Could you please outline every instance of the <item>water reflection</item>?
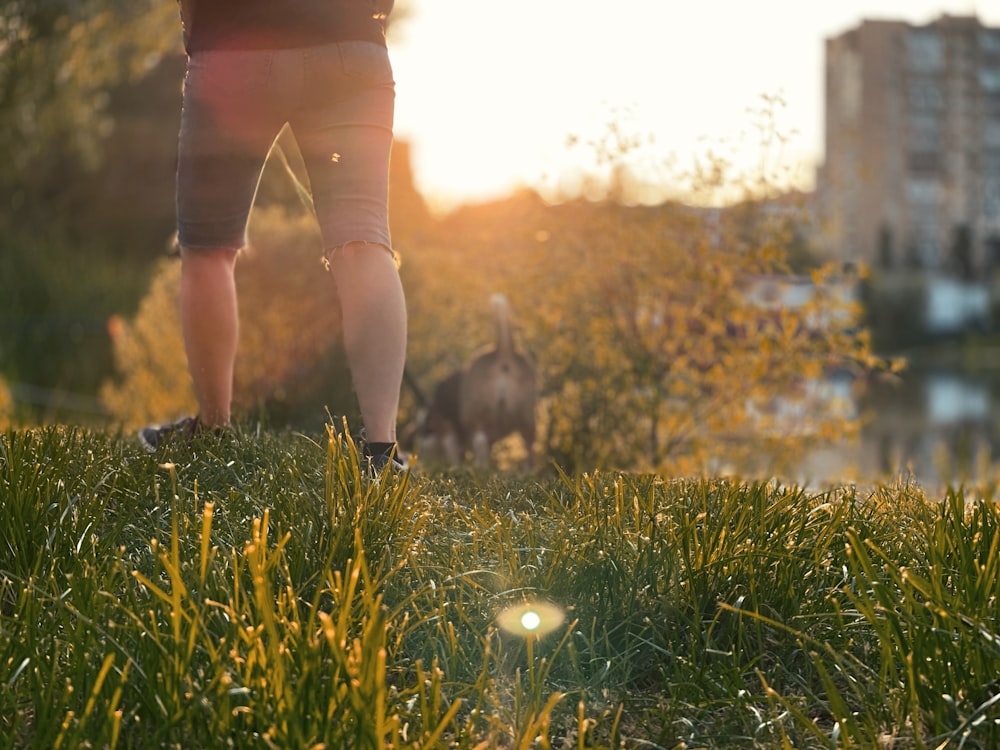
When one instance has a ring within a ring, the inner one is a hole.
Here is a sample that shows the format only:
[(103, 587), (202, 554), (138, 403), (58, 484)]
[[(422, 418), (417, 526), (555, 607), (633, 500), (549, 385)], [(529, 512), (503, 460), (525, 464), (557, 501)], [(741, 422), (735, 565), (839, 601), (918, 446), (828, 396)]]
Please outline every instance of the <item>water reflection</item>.
[(964, 482), (984, 481), (993, 470), (991, 458), (997, 454), (997, 420), (1000, 401), (1000, 373), (970, 374), (946, 370), (909, 371), (895, 381), (874, 383), (866, 389), (859, 404), (865, 420), (859, 441), (825, 456), (826, 471), (835, 470), (838, 462), (841, 469), (855, 467), (859, 480), (878, 479), (912, 478), (929, 489)]

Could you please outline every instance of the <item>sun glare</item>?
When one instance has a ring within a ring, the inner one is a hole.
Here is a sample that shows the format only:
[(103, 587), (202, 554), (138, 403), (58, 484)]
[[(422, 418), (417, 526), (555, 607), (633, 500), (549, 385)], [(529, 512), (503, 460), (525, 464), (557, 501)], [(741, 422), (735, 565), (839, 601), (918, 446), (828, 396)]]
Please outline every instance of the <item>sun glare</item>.
[(500, 613), (497, 617), (497, 622), (501, 629), (510, 634), (515, 636), (540, 638), (556, 630), (565, 621), (565, 613), (561, 608), (551, 602), (543, 601), (530, 601), (510, 607)]
[[(631, 109), (635, 114), (634, 134), (655, 137), (655, 158), (675, 159), (682, 170), (689, 170), (695, 158), (736, 144), (736, 165), (745, 172), (761, 157), (751, 112), (764, 96), (780, 96), (787, 105), (780, 126), (786, 139), (781, 157), (790, 187), (810, 190), (823, 153), (823, 38), (849, 29), (864, 17), (881, 16), (923, 22), (943, 12), (969, 13), (968, 0), (851, 0), (819, 6), (791, 0), (676, 5), (658, 0), (620, 0), (615, 5), (567, 0), (508, 0), (502, 4), (462, 0), (408, 0), (409, 13), (389, 38), (397, 86), (396, 135), (411, 144), (416, 185), (434, 209), (447, 210), (457, 204), (501, 199), (520, 186), (539, 189), (546, 198), (559, 200), (587, 187), (585, 154), (567, 154), (567, 139), (574, 134), (583, 138), (602, 132), (618, 112)], [(678, 196), (677, 182), (651, 171), (660, 186), (638, 185), (637, 203)], [(984, 23), (999, 23), (998, 14), (981, 3), (976, 8)]]
[[(657, 23), (675, 15), (656, 3), (630, 0), (620, 13), (597, 13), (565, 0), (543, 3), (514, 0), (507, 4), (472, 4), (462, 0), (427, 0), (413, 5), (413, 13), (391, 43), (397, 86), (397, 135), (410, 141), (416, 185), (434, 208), (445, 209), (454, 204), (503, 198), (518, 187), (530, 186), (554, 201), (586, 194), (592, 175), (601, 171), (596, 151), (567, 145), (573, 136), (582, 144), (599, 139), (613, 123), (641, 139), (643, 148), (637, 157), (648, 184), (636, 184), (632, 201), (648, 203), (661, 201), (673, 181), (656, 171), (654, 161), (689, 157), (707, 141), (738, 135), (740, 117), (761, 92), (732, 82), (741, 72), (726, 61), (702, 57), (684, 61), (685, 70), (674, 69), (679, 47), (686, 39), (674, 23)], [(658, 179), (660, 191), (650, 185)]]
[(539, 614), (533, 610), (529, 610), (522, 614), (520, 622), (523, 629), (530, 632), (537, 631), (541, 623), (541, 618)]

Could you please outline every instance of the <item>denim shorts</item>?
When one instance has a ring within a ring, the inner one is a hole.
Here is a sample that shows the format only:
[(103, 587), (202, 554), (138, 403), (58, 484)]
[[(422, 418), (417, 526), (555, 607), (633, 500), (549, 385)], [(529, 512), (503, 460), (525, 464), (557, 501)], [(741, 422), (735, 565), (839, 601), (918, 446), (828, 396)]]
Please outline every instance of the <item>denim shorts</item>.
[(286, 123), (290, 126), (305, 162), (312, 197), (327, 253), (350, 242), (376, 243), (391, 249), (387, 215), (389, 158), (392, 140), (395, 91), (392, 69), (385, 46), (359, 41), (296, 49), (195, 51), (188, 59), (179, 136), (176, 196), (179, 246), (187, 249), (210, 248), (240, 249), (245, 246), (248, 220), (266, 158), (275, 139)]

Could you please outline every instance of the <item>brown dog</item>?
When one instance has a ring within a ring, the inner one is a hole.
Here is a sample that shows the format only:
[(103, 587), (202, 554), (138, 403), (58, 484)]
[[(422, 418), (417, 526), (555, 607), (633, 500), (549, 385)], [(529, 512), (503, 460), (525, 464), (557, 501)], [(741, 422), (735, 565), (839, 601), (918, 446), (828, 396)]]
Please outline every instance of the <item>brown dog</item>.
[(428, 404), (411, 378), (407, 376), (407, 381), (416, 395), (423, 412), (417, 426), (418, 451), (441, 456), (454, 466), (463, 462), (470, 453), (476, 466), (485, 467), (491, 463), (491, 449), (495, 443), (514, 433), (520, 434), (528, 453), (529, 465), (532, 460), (536, 433), (535, 412), (537, 397), (536, 369), (530, 358), (516, 348), (510, 317), (510, 307), (505, 295), (497, 294), (491, 298), (497, 332), (495, 346), (479, 354), (437, 384), (431, 400)]

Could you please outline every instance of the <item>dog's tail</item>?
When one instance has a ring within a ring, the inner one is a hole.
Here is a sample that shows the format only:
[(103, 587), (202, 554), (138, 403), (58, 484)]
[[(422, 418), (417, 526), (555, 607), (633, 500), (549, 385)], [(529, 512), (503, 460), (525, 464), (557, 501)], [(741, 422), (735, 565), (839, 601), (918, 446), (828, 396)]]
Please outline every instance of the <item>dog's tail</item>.
[(513, 333), (510, 318), (510, 306), (506, 296), (501, 293), (496, 293), (491, 298), (491, 304), (493, 308), (497, 332), (497, 350), (502, 357), (514, 355), (514, 346)]

